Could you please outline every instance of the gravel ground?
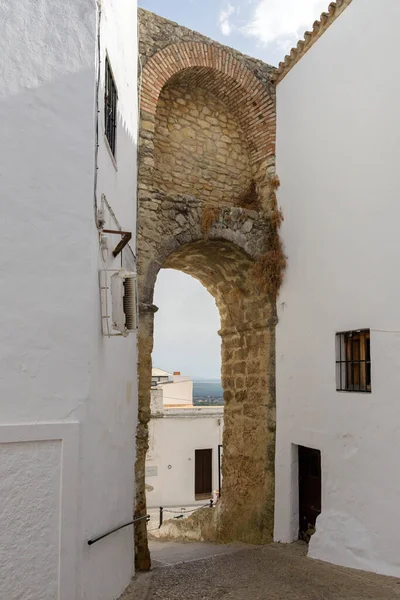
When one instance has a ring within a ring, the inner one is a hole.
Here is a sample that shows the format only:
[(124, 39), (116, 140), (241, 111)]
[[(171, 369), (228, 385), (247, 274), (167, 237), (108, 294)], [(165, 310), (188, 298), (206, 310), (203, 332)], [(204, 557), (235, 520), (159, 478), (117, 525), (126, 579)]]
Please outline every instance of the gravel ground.
[[(132, 586), (132, 596), (124, 596), (125, 600), (193, 600), (372, 600), (394, 600), (400, 597), (400, 580), (348, 569), (309, 559), (305, 555), (305, 547), (297, 544), (289, 546), (275, 544), (268, 546), (245, 549), (240, 549), (234, 553), (155, 568), (150, 576), (146, 575), (146, 591), (140, 595), (138, 587)], [(139, 585), (142, 576), (138, 576), (137, 585)]]

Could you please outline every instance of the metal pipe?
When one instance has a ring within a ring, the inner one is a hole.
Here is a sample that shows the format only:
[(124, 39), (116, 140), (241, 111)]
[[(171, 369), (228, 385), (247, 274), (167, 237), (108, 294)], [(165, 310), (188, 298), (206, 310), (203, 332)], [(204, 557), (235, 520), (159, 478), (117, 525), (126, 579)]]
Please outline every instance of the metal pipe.
[(137, 518), (127, 523), (109, 531), (98, 537), (93, 539), (91, 539), (86, 543), (90, 546), (115, 532), (134, 524), (135, 523), (146, 519), (147, 523), (150, 519), (150, 515), (145, 515), (147, 516)]

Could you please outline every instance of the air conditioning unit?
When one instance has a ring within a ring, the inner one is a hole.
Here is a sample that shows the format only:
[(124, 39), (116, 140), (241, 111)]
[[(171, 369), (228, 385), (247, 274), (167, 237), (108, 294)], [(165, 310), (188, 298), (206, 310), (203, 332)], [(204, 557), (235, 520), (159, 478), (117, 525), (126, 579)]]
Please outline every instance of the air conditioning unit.
[(103, 333), (109, 337), (117, 335), (127, 336), (131, 333), (137, 330), (138, 323), (137, 296), (137, 278), (135, 273), (121, 269), (117, 271), (101, 271), (102, 309)]

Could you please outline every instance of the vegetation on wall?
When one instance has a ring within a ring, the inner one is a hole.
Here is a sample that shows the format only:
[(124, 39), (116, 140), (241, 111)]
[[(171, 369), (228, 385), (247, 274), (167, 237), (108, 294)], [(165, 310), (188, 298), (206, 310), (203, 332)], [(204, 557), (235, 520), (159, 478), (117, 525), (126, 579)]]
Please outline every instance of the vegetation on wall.
[(204, 236), (207, 236), (212, 226), (216, 223), (220, 216), (220, 209), (216, 207), (212, 206), (205, 206), (202, 210), (200, 221), (201, 230)]
[(228, 295), (228, 302), (234, 304), (240, 304), (242, 301), (245, 295), (245, 290), (241, 287), (236, 286), (231, 289), (231, 290)]
[(260, 199), (255, 181), (252, 181), (246, 193), (241, 196), (237, 201), (237, 205), (243, 208), (257, 210), (260, 208)]
[[(268, 180), (269, 195), (268, 200), (269, 213), (268, 218), (270, 229), (268, 251), (260, 256), (253, 266), (249, 274), (250, 279), (260, 292), (266, 293), (276, 298), (282, 283), (287, 262), (279, 232), (284, 216), (277, 200), (277, 191), (280, 185), (279, 177), (275, 175)], [(207, 237), (211, 229), (221, 216), (222, 207), (204, 206), (201, 214), (200, 225), (203, 235)], [(256, 184), (253, 180), (246, 194), (240, 198), (239, 205), (247, 210), (254, 210), (261, 211), (261, 203), (260, 196)], [(239, 307), (244, 294), (241, 288), (233, 288), (230, 293), (228, 303)]]
[(257, 287), (262, 291), (271, 295), (276, 298), (282, 284), (284, 273), (287, 263), (287, 258), (284, 252), (282, 242), (279, 234), (279, 230), (284, 218), (282, 211), (278, 206), (277, 197), (276, 192), (280, 185), (279, 177), (276, 174), (269, 182), (271, 187), (270, 200), (271, 211), (270, 218), (271, 231), (269, 247), (268, 251), (259, 258), (253, 267), (251, 275)]

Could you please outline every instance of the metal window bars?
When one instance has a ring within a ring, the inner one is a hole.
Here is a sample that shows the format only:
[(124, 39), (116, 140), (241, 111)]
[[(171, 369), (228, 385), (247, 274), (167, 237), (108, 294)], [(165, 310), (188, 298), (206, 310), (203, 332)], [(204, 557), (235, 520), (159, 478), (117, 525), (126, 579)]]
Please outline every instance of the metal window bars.
[(371, 367), (370, 344), (370, 330), (366, 329), (336, 333), (336, 387), (337, 391), (367, 393), (371, 393)]
[(117, 90), (108, 57), (106, 57), (105, 76), (105, 91), (104, 100), (105, 122), (105, 134), (111, 151), (114, 157), (116, 153), (116, 138), (117, 116), (117, 101), (118, 99)]

